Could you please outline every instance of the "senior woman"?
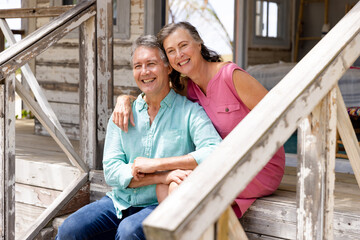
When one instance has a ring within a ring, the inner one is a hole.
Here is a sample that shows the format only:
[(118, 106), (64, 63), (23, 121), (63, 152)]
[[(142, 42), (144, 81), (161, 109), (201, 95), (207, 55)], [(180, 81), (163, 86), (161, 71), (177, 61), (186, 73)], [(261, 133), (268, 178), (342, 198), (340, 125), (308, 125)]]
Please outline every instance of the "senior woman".
[[(204, 109), (222, 138), (225, 138), (230, 132), (257, 104), (267, 93), (267, 90), (255, 79), (235, 64), (231, 62), (222, 62), (221, 57), (215, 52), (207, 48), (204, 44), (195, 27), (187, 22), (180, 22), (166, 25), (160, 31), (157, 36), (159, 42), (165, 51), (173, 70), (170, 76), (173, 88), (187, 96), (191, 101), (198, 102)], [(282, 146), (269, 161), (267, 164), (237, 197), (232, 205), (236, 215), (240, 218), (255, 200), (260, 197), (272, 194), (278, 187), (283, 177), (285, 165), (285, 154)], [(125, 131), (127, 130), (129, 120), (134, 125), (130, 104), (131, 96), (120, 96), (115, 107), (113, 122)]]

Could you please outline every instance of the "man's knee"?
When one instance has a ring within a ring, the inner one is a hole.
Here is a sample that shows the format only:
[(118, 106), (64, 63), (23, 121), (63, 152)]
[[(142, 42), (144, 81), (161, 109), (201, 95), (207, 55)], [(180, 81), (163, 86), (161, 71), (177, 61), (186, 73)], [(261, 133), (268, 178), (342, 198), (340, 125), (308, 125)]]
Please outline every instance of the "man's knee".
[(137, 222), (131, 221), (126, 218), (122, 220), (117, 230), (116, 239), (119, 240), (135, 240), (145, 239), (143, 231), (141, 222)]
[(75, 223), (71, 217), (71, 216), (66, 219), (65, 220), (61, 226), (59, 227), (57, 235), (55, 239), (58, 240), (65, 240), (80, 239), (78, 238), (77, 238), (80, 233), (81, 235), (81, 229), (78, 229), (78, 223)]

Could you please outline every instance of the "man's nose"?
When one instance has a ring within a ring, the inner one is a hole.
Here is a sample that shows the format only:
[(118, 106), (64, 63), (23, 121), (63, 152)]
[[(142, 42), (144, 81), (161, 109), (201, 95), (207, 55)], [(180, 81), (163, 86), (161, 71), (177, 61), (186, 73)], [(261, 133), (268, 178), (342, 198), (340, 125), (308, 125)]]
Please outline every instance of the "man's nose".
[(141, 70), (141, 74), (144, 75), (148, 74), (148, 70), (146, 66), (143, 66)]

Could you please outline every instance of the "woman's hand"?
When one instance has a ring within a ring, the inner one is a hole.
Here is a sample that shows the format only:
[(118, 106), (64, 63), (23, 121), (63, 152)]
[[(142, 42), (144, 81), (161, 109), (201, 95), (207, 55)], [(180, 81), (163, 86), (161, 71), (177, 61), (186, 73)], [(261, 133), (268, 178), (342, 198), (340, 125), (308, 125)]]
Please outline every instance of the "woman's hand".
[(164, 184), (169, 184), (173, 182), (175, 182), (177, 184), (181, 184), (181, 182), (185, 180), (189, 175), (192, 171), (193, 170), (182, 170), (179, 169), (175, 170), (167, 172), (167, 173)]
[(117, 98), (117, 100), (115, 108), (113, 114), (113, 122), (125, 132), (129, 131), (128, 130), (128, 126), (129, 120), (130, 118), (130, 123), (134, 126), (135, 126), (131, 103), (134, 99), (134, 97), (127, 95), (122, 95)]

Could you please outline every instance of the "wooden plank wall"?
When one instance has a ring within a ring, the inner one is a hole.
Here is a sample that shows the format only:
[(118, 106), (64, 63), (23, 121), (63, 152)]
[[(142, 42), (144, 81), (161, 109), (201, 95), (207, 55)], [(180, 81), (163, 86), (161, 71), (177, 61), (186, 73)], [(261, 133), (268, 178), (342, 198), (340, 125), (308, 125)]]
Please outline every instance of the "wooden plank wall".
[[(61, 40), (54, 46), (49, 49), (36, 58), (36, 76), (61, 124), (64, 128), (70, 139), (79, 139), (79, 125), (80, 121), (79, 110), (79, 39), (73, 38), (74, 34), (68, 36)], [(144, 32), (144, 0), (131, 0), (131, 18), (130, 39), (114, 39), (114, 46), (113, 50), (114, 62), (114, 99), (121, 94), (127, 94), (138, 95), (139, 91), (133, 79), (130, 63), (131, 42)], [(35, 133), (43, 135), (48, 135), (45, 129), (36, 120), (35, 129)], [(48, 22), (51, 18), (36, 18), (36, 27), (39, 28)], [(37, 0), (37, 7), (45, 7), (50, 6), (50, 1)]]

